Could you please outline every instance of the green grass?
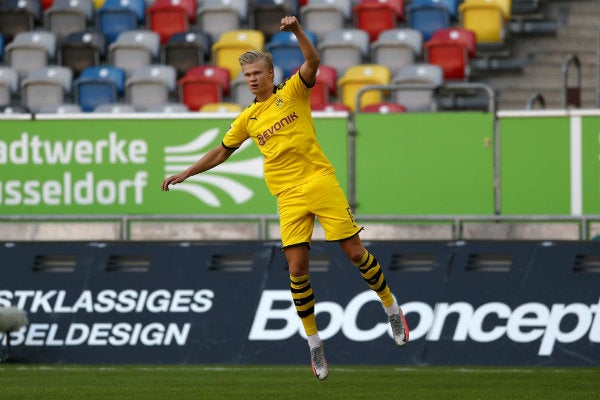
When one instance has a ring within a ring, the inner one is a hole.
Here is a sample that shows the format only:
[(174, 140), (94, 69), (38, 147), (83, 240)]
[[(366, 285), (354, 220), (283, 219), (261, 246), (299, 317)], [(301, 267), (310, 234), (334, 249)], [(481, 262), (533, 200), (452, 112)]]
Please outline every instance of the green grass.
[(69, 400), (120, 399), (136, 400), (167, 399), (245, 399), (276, 400), (297, 399), (315, 400), (356, 399), (405, 399), (418, 400), (437, 399), (481, 400), (508, 399), (542, 399), (547, 400), (600, 399), (600, 368), (505, 367), (405, 367), (383, 366), (331, 366), (329, 378), (319, 382), (313, 377), (309, 366), (210, 366), (192, 365), (170, 366), (112, 365), (108, 366), (0, 364), (0, 400), (51, 399)]

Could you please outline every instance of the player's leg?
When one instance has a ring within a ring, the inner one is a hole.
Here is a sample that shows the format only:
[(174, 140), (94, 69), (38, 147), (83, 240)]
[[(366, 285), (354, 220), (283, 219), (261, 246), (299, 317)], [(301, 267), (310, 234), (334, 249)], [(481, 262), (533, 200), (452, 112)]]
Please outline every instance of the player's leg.
[(339, 242), (341, 246), (347, 256), (358, 269), (362, 277), (369, 287), (377, 294), (381, 301), (391, 326), (395, 343), (399, 346), (403, 346), (409, 341), (409, 329), (402, 311), (393, 296), (385, 278), (384, 274), (378, 261), (363, 245), (358, 234)]
[(278, 196), (278, 202), (283, 249), (288, 265), (290, 277), (290, 288), (293, 302), (306, 334), (310, 351), (312, 369), (315, 376), (321, 380), (328, 377), (328, 367), (323, 350), (323, 345), (318, 334), (314, 310), (315, 300), (310, 281), (309, 266), (309, 249), (314, 223), (314, 215), (307, 210), (304, 192), (300, 187), (286, 191)]
[(343, 191), (333, 174), (312, 181), (314, 185), (312, 192), (311, 205), (310, 210), (317, 216), (325, 231), (327, 241), (338, 241), (348, 258), (359, 270), (363, 278), (370, 288), (375, 291), (381, 300), (391, 325), (396, 344), (402, 346), (408, 341), (409, 331), (401, 309), (396, 302), (386, 281), (381, 267), (375, 257), (364, 248), (358, 233), (363, 229), (356, 222), (354, 216)]
[(304, 244), (284, 248), (284, 252), (288, 263), (290, 274), (290, 286), (293, 302), (306, 334), (309, 346), (311, 358), (311, 364), (314, 375), (321, 380), (326, 379), (328, 375), (328, 365), (324, 355), (323, 344), (319, 337), (314, 310), (315, 300), (310, 281), (309, 268), (308, 246)]

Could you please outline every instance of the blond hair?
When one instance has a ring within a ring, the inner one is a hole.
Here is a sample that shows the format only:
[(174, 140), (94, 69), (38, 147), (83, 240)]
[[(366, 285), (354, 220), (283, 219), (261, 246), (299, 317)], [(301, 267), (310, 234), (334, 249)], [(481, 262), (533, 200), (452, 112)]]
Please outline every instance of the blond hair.
[(260, 61), (264, 61), (269, 70), (273, 70), (273, 59), (271, 53), (266, 51), (258, 50), (249, 50), (240, 55), (239, 59), (240, 66), (242, 66)]

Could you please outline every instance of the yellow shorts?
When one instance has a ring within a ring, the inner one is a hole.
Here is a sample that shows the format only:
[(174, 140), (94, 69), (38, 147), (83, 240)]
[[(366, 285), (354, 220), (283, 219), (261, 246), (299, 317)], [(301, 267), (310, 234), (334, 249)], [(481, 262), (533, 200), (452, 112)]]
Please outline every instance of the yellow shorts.
[(326, 241), (336, 241), (350, 238), (361, 231), (362, 227), (358, 226), (345, 195), (334, 174), (327, 174), (305, 183), (283, 191), (277, 197), (283, 248), (299, 244), (305, 244), (310, 245), (314, 226), (316, 216), (324, 230)]

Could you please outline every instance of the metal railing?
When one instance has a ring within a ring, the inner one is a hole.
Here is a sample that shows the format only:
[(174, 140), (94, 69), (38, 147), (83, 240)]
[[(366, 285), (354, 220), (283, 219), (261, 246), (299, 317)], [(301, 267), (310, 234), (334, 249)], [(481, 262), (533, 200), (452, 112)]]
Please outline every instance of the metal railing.
[[(567, 56), (562, 65), (562, 103), (563, 109), (572, 106), (577, 108), (581, 108), (581, 83), (582, 79), (581, 74), (581, 62), (576, 54), (571, 53)], [(569, 71), (573, 65), (575, 68), (575, 74), (576, 84), (569, 87)]]

